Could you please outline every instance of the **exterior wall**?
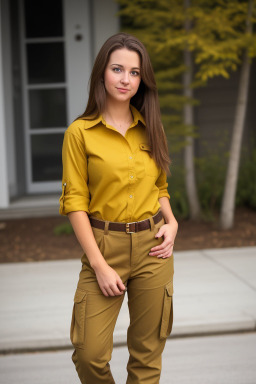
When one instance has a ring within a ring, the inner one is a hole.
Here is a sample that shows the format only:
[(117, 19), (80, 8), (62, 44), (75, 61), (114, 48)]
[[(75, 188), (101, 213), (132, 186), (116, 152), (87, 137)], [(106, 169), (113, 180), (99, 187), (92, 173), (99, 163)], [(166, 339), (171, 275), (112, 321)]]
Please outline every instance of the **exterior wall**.
[(20, 26), (19, 7), (18, 0), (10, 0), (10, 22), (12, 27), (11, 30), (11, 42), (12, 58), (11, 62), (12, 74), (12, 84), (11, 84), (13, 91), (13, 109), (14, 131), (14, 141), (16, 161), (16, 192), (15, 197), (26, 195), (26, 182), (25, 159), (25, 153), (24, 116), (24, 107), (22, 87), (22, 76), (21, 55), (20, 32)]
[(91, 28), (93, 39), (93, 58), (94, 60), (100, 48), (107, 38), (114, 34), (118, 32), (120, 28), (119, 19), (117, 16), (118, 8), (117, 3), (113, 0), (91, 0), (92, 8), (92, 24)]
[[(10, 199), (16, 196), (26, 195), (24, 148), (23, 119), (23, 111), (21, 85), (21, 68), (19, 56), (19, 27), (18, 0), (2, 0), (0, 11), (1, 30), (0, 35), (0, 178), (1, 182), (0, 195), (0, 208), (8, 207)], [(200, 139), (196, 140), (196, 156), (206, 156), (209, 148), (222, 155), (229, 150), (230, 139), (233, 123), (238, 87), (239, 71), (231, 75), (230, 79), (216, 78), (210, 81), (206, 88), (196, 90), (196, 97), (201, 103), (199, 107), (195, 108), (195, 116), (196, 124), (199, 128), (199, 135)], [(119, 31), (119, 20), (117, 16), (118, 6), (114, 0), (77, 0), (75, 4), (79, 6), (83, 3), (83, 10), (81, 20), (74, 19), (74, 23), (81, 24), (82, 33), (86, 39), (86, 57), (84, 52), (80, 52), (77, 58), (79, 62), (86, 60), (84, 71), (85, 77), (83, 81), (86, 88), (94, 60), (103, 42), (110, 36)], [(251, 150), (255, 146), (256, 136), (256, 118), (254, 110), (256, 95), (256, 62), (254, 61), (251, 71), (249, 100), (247, 114), (246, 127), (243, 139), (243, 146)], [(69, 70), (70, 75), (69, 82), (76, 82), (79, 77), (76, 70), (69, 63), (66, 58), (67, 65), (71, 66)], [(68, 39), (74, 38), (75, 31), (68, 30)], [(85, 99), (77, 110), (77, 115), (83, 111)], [(76, 116), (69, 116), (71, 121)], [(72, 76), (77, 76), (77, 79), (72, 79)]]
[(7, 114), (5, 109), (6, 105), (5, 92), (4, 76), (5, 78), (4, 69), (5, 65), (4, 44), (4, 36), (5, 32), (4, 25), (4, 21), (5, 15), (4, 10), (3, 3), (1, 3), (0, 8), (0, 19), (1, 23), (0, 34), (0, 178), (1, 182), (0, 195), (0, 207), (3, 208), (8, 206), (9, 202), (8, 172), (7, 165), (8, 164), (7, 157), (7, 141), (6, 128)]
[(90, 30), (90, 2), (87, 0), (78, 0), (74, 3), (69, 0), (64, 0), (62, 4), (65, 4), (64, 11), (65, 41), (65, 50), (66, 80), (68, 87), (67, 101), (68, 115), (68, 125), (80, 114), (84, 111), (87, 98), (87, 86), (91, 70), (91, 52), (92, 40)]
[[(200, 102), (200, 106), (195, 108), (195, 114), (196, 126), (199, 127), (199, 138), (196, 142), (196, 156), (203, 156), (207, 154), (209, 148), (216, 153), (223, 155), (230, 149), (230, 142), (234, 119), (236, 105), (240, 71), (237, 71), (231, 75), (229, 79), (225, 79), (221, 77), (212, 79), (206, 87), (197, 90), (195, 96)], [(256, 136), (255, 128), (256, 124), (256, 116), (254, 112), (254, 107), (256, 95), (256, 61), (254, 61), (251, 69), (249, 94), (246, 118), (246, 123), (243, 138), (243, 147), (249, 150), (253, 148), (253, 136), (255, 144)]]
[(4, 117), (5, 119), (4, 126), (6, 137), (6, 145), (7, 167), (8, 186), (9, 196), (11, 197), (16, 194), (16, 169), (15, 146), (15, 135), (14, 131), (13, 110), (12, 76), (11, 55), (11, 44), (9, 2), (6, 0), (2, 0), (1, 5), (1, 16), (2, 38), (2, 50), (3, 54), (2, 58), (3, 84), (4, 98), (2, 106), (4, 107)]

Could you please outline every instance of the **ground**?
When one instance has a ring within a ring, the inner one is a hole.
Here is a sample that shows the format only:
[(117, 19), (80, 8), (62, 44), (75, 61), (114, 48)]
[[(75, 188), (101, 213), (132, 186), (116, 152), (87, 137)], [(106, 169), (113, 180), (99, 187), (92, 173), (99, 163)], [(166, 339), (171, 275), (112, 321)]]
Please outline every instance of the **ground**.
[[(74, 234), (67, 234), (55, 235), (54, 228), (59, 225), (68, 222), (67, 217), (47, 217), (45, 218), (15, 219), (0, 222), (0, 262), (21, 262), (32, 261), (55, 260), (81, 258), (82, 254), (82, 250), (76, 239)], [(179, 229), (175, 244), (175, 251), (186, 250), (212, 248), (239, 247), (248, 246), (256, 246), (256, 211), (248, 210), (244, 208), (240, 208), (236, 210), (235, 223), (233, 230), (219, 231), (217, 222), (200, 222), (196, 223), (188, 220), (179, 221)]]

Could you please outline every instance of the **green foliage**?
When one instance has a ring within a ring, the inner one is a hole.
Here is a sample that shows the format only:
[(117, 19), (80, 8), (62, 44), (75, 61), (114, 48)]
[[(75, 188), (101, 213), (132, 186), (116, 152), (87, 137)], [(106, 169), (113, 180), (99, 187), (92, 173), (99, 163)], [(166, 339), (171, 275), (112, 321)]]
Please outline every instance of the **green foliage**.
[[(224, 185), (229, 155), (226, 151), (229, 145), (230, 136), (226, 131), (216, 129), (212, 138), (214, 145), (210, 142), (200, 140), (201, 149), (204, 153), (199, 157), (195, 158), (195, 167), (198, 190), (199, 198), (202, 209), (202, 215), (205, 220), (213, 220), (216, 216), (216, 212), (220, 210), (222, 198), (224, 191)], [(250, 140), (253, 150), (249, 151), (245, 146), (242, 150), (241, 157), (241, 162), (238, 179), (238, 185), (236, 195), (236, 206), (247, 206), (252, 209), (256, 209), (256, 143), (253, 134)], [(184, 179), (185, 171), (183, 166), (176, 164), (178, 159), (175, 155), (176, 160), (172, 163), (171, 168), (172, 175), (168, 180), (168, 187), (171, 198), (171, 205), (177, 218), (189, 218), (189, 210)]]
[(189, 207), (187, 199), (186, 194), (184, 179), (184, 167), (174, 164), (171, 168), (172, 176), (168, 178), (168, 189), (170, 196), (170, 201), (172, 209), (174, 214), (177, 219), (183, 219), (189, 217)]
[[(195, 159), (197, 176), (198, 189), (199, 197), (204, 216), (207, 218), (213, 219), (214, 213), (220, 209), (223, 194), (227, 163), (228, 161), (228, 153), (224, 158), (215, 153), (210, 153), (204, 157)], [(236, 197), (236, 206), (248, 206), (249, 208), (256, 209), (256, 149), (254, 149), (251, 155), (248, 158), (248, 151), (244, 151), (241, 162)]]
[[(237, 70), (242, 61), (244, 52), (248, 52), (251, 58), (256, 57), (256, 34), (254, 28), (252, 33), (246, 32), (246, 21), (248, 13), (249, 0), (191, 0), (189, 8), (185, 9), (183, 1), (171, 0), (116, 0), (120, 5), (120, 11), (122, 30), (135, 35), (144, 43), (149, 53), (155, 71), (163, 123), (169, 139), (171, 153), (179, 151), (186, 145), (186, 136), (197, 137), (196, 126), (188, 126), (183, 123), (183, 108), (186, 103), (197, 105), (197, 101), (183, 97), (183, 89), (182, 76), (188, 68), (184, 67), (184, 49), (191, 51), (195, 67), (192, 88), (205, 86), (210, 78), (218, 76), (228, 78), (231, 72)], [(215, 153), (210, 153), (207, 157), (195, 160), (200, 201), (206, 215), (211, 216), (214, 210), (219, 208), (224, 188), (227, 157), (225, 162)], [(173, 175), (169, 181), (169, 185), (173, 209), (178, 217), (188, 217), (188, 204), (185, 196), (184, 171), (173, 165), (172, 171)], [(255, 161), (251, 159), (244, 170), (244, 162), (241, 166), (237, 196), (237, 203), (255, 207)], [(256, 23), (256, 0), (253, 0), (255, 4), (251, 21), (254, 27)], [(189, 20), (190, 28), (186, 29), (185, 24)]]
[(69, 234), (73, 234), (74, 232), (72, 227), (70, 223), (68, 222), (64, 223), (63, 223), (55, 227), (54, 230), (53, 229), (55, 235)]
[(226, 164), (220, 156), (216, 154), (212, 154), (201, 158), (196, 158), (195, 160), (197, 175), (197, 181), (199, 198), (202, 209), (204, 216), (208, 218), (213, 219), (214, 212), (220, 208), (221, 201), (224, 189), (225, 176), (226, 170)]
[(250, 157), (242, 162), (240, 169), (239, 175), (237, 192), (236, 201), (236, 205), (242, 205), (247, 206), (250, 208), (256, 209), (256, 147)]
[[(204, 86), (210, 78), (217, 76), (228, 78), (231, 71), (236, 71), (241, 62), (242, 56), (245, 49), (249, 50), (250, 57), (256, 57), (256, 41), (255, 34), (246, 33), (246, 19), (248, 11), (248, 0), (231, 0), (227, 1), (221, 0), (202, 0), (192, 1), (189, 7), (185, 10), (183, 1), (171, 0), (117, 0), (120, 6), (120, 13), (122, 30), (135, 35), (146, 45), (155, 71), (165, 131), (173, 137), (177, 135), (181, 138), (187, 135), (187, 127), (182, 123), (183, 119), (182, 113), (184, 104), (189, 102), (196, 106), (196, 101), (186, 99), (183, 95), (182, 75), (187, 69), (184, 65), (183, 54), (185, 48), (193, 52), (193, 58), (196, 65), (196, 70), (192, 87)], [(188, 32), (184, 26), (187, 19), (191, 23)], [(251, 22), (256, 23), (256, 6)], [(179, 140), (180, 145), (173, 150), (178, 150), (186, 143)], [(167, 119), (171, 114), (175, 120)]]

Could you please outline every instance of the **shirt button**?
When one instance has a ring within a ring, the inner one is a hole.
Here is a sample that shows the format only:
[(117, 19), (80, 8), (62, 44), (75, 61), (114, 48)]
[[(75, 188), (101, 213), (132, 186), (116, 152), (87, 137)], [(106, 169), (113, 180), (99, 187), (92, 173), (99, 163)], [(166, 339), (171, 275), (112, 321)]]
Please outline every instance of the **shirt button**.
[(132, 159), (134, 157), (130, 156), (129, 155), (129, 159)]
[(130, 177), (132, 180), (134, 176), (132, 175), (130, 175)]
[(133, 197), (132, 193), (130, 196), (129, 194), (129, 198), (132, 198)]

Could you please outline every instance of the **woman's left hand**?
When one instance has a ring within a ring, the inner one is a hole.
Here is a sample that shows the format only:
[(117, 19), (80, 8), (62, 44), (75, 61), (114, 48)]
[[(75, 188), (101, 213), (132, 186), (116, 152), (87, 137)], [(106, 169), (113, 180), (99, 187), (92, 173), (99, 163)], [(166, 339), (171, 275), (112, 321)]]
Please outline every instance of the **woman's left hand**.
[(165, 224), (160, 227), (159, 230), (155, 236), (157, 238), (164, 236), (164, 240), (160, 245), (153, 247), (149, 253), (150, 256), (154, 256), (158, 258), (168, 258), (172, 256), (175, 238), (177, 234), (178, 226), (177, 222), (175, 220), (173, 223)]

